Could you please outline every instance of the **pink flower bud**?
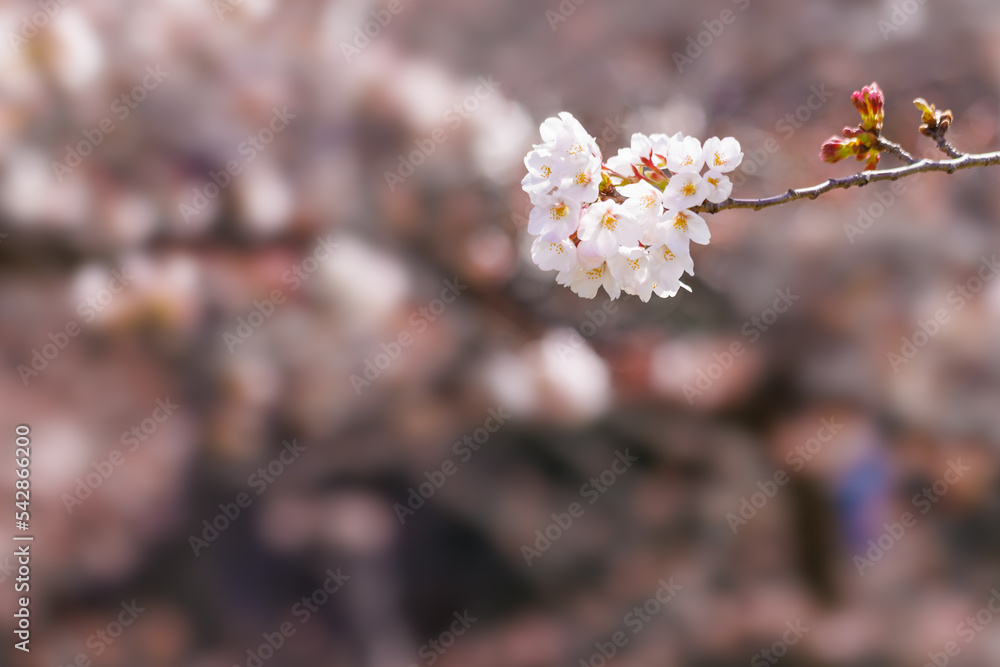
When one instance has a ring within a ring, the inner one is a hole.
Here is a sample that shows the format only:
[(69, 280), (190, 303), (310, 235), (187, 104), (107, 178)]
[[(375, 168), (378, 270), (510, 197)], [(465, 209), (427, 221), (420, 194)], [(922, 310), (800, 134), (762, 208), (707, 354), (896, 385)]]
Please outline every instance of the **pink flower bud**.
[(836, 163), (850, 157), (855, 154), (855, 141), (850, 139), (842, 139), (838, 137), (831, 137), (822, 146), (820, 156), (823, 161), (830, 163)]
[(878, 132), (883, 128), (885, 96), (875, 81), (869, 86), (863, 87), (861, 91), (855, 91), (852, 96), (852, 102), (862, 116), (862, 122), (860, 127), (866, 130)]

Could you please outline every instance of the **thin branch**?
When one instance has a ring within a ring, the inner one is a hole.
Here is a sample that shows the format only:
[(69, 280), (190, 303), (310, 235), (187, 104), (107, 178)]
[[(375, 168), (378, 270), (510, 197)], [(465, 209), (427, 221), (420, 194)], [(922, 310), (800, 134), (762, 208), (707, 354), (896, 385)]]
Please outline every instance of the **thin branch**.
[(921, 173), (934, 172), (946, 172), (950, 174), (963, 169), (1000, 165), (1000, 152), (981, 154), (962, 154), (954, 159), (938, 161), (924, 159), (900, 168), (861, 172), (851, 176), (839, 179), (830, 179), (825, 183), (802, 189), (791, 189), (780, 195), (762, 199), (738, 199), (730, 198), (718, 204), (706, 203), (691, 209), (693, 212), (714, 214), (727, 209), (751, 209), (756, 211), (802, 199), (815, 199), (821, 195), (832, 190), (863, 186), (873, 182), (893, 181)]
[[(894, 155), (903, 161), (910, 165), (917, 163), (920, 159), (907, 152), (902, 146), (883, 137), (879, 137), (878, 147), (884, 151)], [(959, 155), (952, 155), (953, 159)]]
[(960, 158), (965, 154), (954, 148), (945, 138), (946, 130), (947, 129), (939, 128), (937, 130), (928, 136), (934, 140), (938, 148), (952, 159)]

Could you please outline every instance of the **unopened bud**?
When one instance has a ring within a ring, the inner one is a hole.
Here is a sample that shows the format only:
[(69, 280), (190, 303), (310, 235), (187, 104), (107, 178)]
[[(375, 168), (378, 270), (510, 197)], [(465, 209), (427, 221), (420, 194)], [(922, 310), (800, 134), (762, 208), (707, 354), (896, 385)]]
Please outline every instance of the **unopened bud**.
[(914, 104), (921, 112), (921, 121), (920, 132), (926, 136), (933, 136), (939, 133), (943, 133), (947, 131), (953, 119), (953, 113), (949, 110), (940, 111), (936, 109), (935, 105), (927, 102), (924, 98), (918, 98), (914, 100)]
[(837, 137), (831, 137), (822, 145), (820, 155), (822, 160), (829, 163), (836, 163), (848, 158), (855, 154), (854, 147), (854, 141), (849, 139), (844, 139)]
[(882, 129), (884, 120), (884, 108), (885, 98), (883, 93), (875, 81), (869, 86), (863, 87), (861, 91), (855, 91), (852, 96), (852, 102), (862, 116), (862, 122), (860, 127), (866, 130), (878, 133)]

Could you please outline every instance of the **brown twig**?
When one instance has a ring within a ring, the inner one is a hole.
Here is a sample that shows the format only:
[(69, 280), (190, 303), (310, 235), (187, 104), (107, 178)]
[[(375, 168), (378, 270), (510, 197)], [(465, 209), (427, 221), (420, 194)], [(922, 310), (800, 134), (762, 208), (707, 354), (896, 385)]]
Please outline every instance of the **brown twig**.
[[(691, 209), (693, 212), (714, 214), (729, 209), (751, 209), (756, 211), (802, 199), (814, 199), (832, 190), (863, 186), (871, 183), (885, 181), (894, 181), (921, 173), (936, 172), (946, 172), (950, 174), (956, 171), (965, 169), (1000, 165), (1000, 152), (981, 154), (963, 154), (948, 146), (946, 147), (958, 155), (952, 159), (938, 161), (923, 159), (899, 168), (861, 172), (851, 176), (839, 179), (830, 179), (826, 182), (815, 186), (799, 189), (790, 189), (781, 195), (760, 199), (738, 199), (730, 198), (718, 204), (706, 203)], [(942, 136), (938, 142), (947, 145)]]
[[(907, 152), (902, 146), (883, 137), (879, 137), (878, 146), (881, 150), (892, 154), (900, 159), (910, 165), (917, 163), (920, 159)], [(953, 158), (958, 156), (954, 154)]]
[(933, 139), (940, 150), (951, 158), (954, 159), (962, 157), (964, 154), (950, 145), (945, 136), (947, 129), (945, 128), (939, 127), (928, 136)]

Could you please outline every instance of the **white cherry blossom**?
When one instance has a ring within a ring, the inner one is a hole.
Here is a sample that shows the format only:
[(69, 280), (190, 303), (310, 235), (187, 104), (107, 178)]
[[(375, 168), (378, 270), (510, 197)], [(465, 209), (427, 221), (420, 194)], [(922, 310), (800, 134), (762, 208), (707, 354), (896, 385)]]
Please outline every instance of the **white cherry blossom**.
[(712, 137), (705, 142), (703, 151), (705, 162), (710, 170), (725, 173), (733, 172), (741, 163), (743, 156), (739, 142), (734, 137), (727, 137), (723, 139)]
[(558, 187), (559, 194), (575, 200), (582, 204), (596, 201), (598, 197), (601, 178), (601, 161), (599, 156), (588, 155), (570, 162), (572, 168), (565, 175)]
[(661, 133), (650, 135), (650, 139), (654, 156), (654, 162), (661, 167), (666, 167), (670, 144), (676, 142), (683, 142), (685, 137), (680, 131), (671, 136)]
[(545, 144), (554, 154), (565, 159), (570, 160), (596, 155), (600, 161), (601, 153), (595, 138), (591, 136), (573, 115), (567, 112), (562, 112), (556, 117), (549, 118), (540, 126), (540, 133)]
[(608, 167), (623, 176), (628, 177), (632, 176), (632, 165), (641, 166), (643, 158), (648, 158), (652, 150), (652, 143), (649, 137), (641, 133), (634, 133), (631, 138), (631, 146), (621, 148), (616, 155), (608, 159), (607, 163)]
[(702, 217), (688, 210), (667, 210), (661, 220), (644, 234), (643, 243), (648, 246), (665, 244), (676, 250), (680, 241), (682, 239), (686, 249), (688, 240), (703, 245), (710, 241), (711, 235), (707, 224)]
[(567, 238), (577, 231), (581, 216), (581, 205), (576, 201), (558, 191), (552, 195), (539, 195), (532, 198), (535, 205), (529, 215), (527, 231), (533, 235), (542, 235), (552, 232), (563, 238)]
[(534, 263), (541, 269), (545, 271), (555, 270), (560, 272), (572, 270), (579, 266), (577, 258), (577, 248), (569, 238), (562, 238), (555, 234), (547, 234), (536, 238), (531, 247), (531, 256)]
[(683, 282), (679, 282), (676, 289), (670, 289), (666, 286), (655, 284), (654, 285), (653, 293), (662, 298), (670, 298), (675, 296), (682, 289), (691, 292), (690, 286)]
[(650, 261), (644, 248), (637, 247), (621, 247), (618, 253), (608, 259), (608, 265), (613, 276), (619, 281), (624, 292), (638, 296), (645, 302), (649, 301), (652, 294), (654, 282), (651, 277), (650, 268)]
[(702, 245), (708, 244), (711, 238), (710, 230), (705, 220), (700, 216), (688, 210), (668, 210), (665, 215), (666, 219), (658, 225), (657, 229), (661, 230), (659, 237), (663, 243), (668, 243), (674, 231), (684, 235), (692, 242)]
[(582, 266), (569, 271), (563, 272), (557, 275), (557, 282), (568, 287), (575, 293), (584, 298), (593, 299), (602, 286), (611, 299), (617, 299), (621, 293), (621, 288), (617, 280), (613, 276), (606, 262), (597, 267), (588, 269)]
[(608, 258), (617, 253), (620, 245), (633, 246), (638, 245), (642, 231), (636, 219), (629, 210), (613, 201), (601, 201), (589, 207), (581, 221), (578, 237), (582, 242), (590, 242), (601, 256)]
[(601, 175), (601, 153), (596, 141), (570, 113), (562, 112), (559, 116), (546, 119), (539, 128), (544, 143), (535, 145), (532, 151), (524, 158), (528, 173), (522, 180), (522, 188), (533, 197), (550, 194), (556, 188), (566, 197), (574, 199), (581, 204), (593, 202), (597, 199)]
[(618, 188), (619, 193), (627, 198), (623, 206), (634, 215), (638, 222), (643, 226), (655, 224), (662, 214), (664, 207), (664, 193), (656, 187), (645, 181), (637, 183), (625, 185)]
[(720, 172), (712, 170), (704, 173), (704, 179), (708, 187), (708, 193), (706, 198), (709, 202), (716, 203), (721, 203), (731, 196), (733, 185), (729, 177)]
[(650, 276), (658, 289), (676, 292), (685, 273), (694, 274), (693, 262), (686, 242), (674, 242), (649, 248), (649, 255)]
[(529, 152), (524, 161), (527, 172), (521, 182), (522, 188), (531, 196), (547, 194), (559, 185), (568, 173), (569, 165), (546, 147), (536, 147), (533, 151)]
[(686, 172), (674, 175), (664, 190), (664, 199), (667, 206), (671, 208), (682, 209), (690, 208), (703, 204), (709, 193), (709, 186), (699, 174)]
[(668, 169), (676, 174), (687, 173), (699, 174), (704, 166), (704, 160), (701, 142), (697, 138), (687, 137), (679, 141), (671, 141), (669, 144), (666, 164)]

